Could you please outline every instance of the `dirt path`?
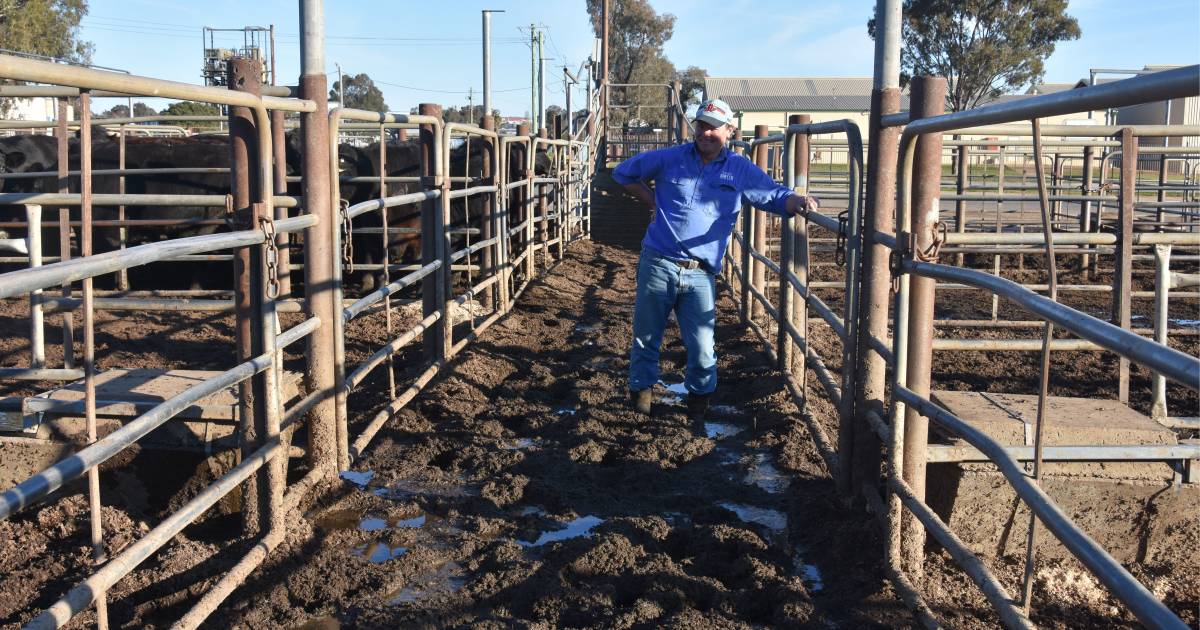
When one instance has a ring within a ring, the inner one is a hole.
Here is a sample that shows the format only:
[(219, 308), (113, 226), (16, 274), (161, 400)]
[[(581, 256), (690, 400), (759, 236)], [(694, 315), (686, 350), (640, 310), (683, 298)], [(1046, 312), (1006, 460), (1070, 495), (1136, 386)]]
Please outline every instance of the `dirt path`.
[[(694, 427), (685, 417), (678, 385), (660, 386), (652, 420), (630, 411), (625, 386), (637, 237), (637, 210), (626, 216), (608, 217), (595, 242), (577, 243), (554, 272), (532, 286), (518, 307), (457, 359), (456, 368), (391, 421), (338, 491), (307, 512), (310, 533), (275, 553), (271, 566), (218, 614), (217, 624), (326, 627), (439, 626), (621, 627), (906, 626), (910, 618), (881, 579), (879, 542), (857, 514), (843, 511), (803, 429), (792, 423), (797, 411), (756, 340), (736, 324), (736, 311), (727, 294), (722, 296), (717, 340), (722, 380), (706, 424)], [(664, 382), (680, 383), (685, 355), (674, 330), (665, 343)]]

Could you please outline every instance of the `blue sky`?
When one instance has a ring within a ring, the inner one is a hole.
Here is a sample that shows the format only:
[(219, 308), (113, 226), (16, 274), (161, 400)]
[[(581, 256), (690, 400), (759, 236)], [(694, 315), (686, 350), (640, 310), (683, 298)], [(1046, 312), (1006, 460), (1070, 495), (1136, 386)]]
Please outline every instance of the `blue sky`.
[[(524, 115), (529, 108), (530, 64), (529, 27), (532, 23), (547, 30), (547, 102), (563, 104), (562, 67), (568, 65), (573, 73), (591, 52), (592, 35), (583, 0), (532, 2), (453, 0), (423, 1), (325, 0), (328, 72), (333, 78), (337, 62), (345, 73), (367, 72), (382, 90), (391, 110), (405, 111), (421, 102), (465, 105), (469, 87), (481, 103), (481, 9), (503, 9), (492, 18), (493, 56), (493, 104), (505, 115)], [(827, 0), (823, 3), (776, 0), (650, 0), (657, 11), (678, 16), (674, 35), (665, 50), (677, 67), (701, 66), (712, 76), (871, 76), (873, 47), (864, 27), (873, 12), (873, 1)], [(200, 82), (202, 26), (234, 28), (275, 25), (277, 34), (277, 69), (282, 82), (294, 84), (299, 73), (298, 4), (295, 0), (210, 0), (181, 2), (162, 0), (92, 0), (80, 34), (96, 46), (93, 62), (141, 75), (196, 83)], [(1078, 19), (1084, 36), (1079, 40), (1060, 44), (1047, 63), (1046, 81), (1065, 82), (1087, 77), (1089, 68), (1138, 69), (1148, 64), (1200, 64), (1200, 0), (1071, 0), (1067, 12)], [(241, 42), (240, 32), (216, 43), (227, 47)], [(582, 90), (573, 94), (573, 105), (582, 102)]]

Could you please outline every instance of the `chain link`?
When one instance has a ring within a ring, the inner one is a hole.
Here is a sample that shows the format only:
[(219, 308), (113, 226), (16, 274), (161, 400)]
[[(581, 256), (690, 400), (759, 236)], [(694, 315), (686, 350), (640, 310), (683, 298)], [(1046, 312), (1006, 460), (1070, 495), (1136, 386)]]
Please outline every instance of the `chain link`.
[(848, 225), (848, 211), (843, 211), (838, 214), (838, 231), (836, 236), (835, 255), (835, 264), (840, 267), (844, 267), (846, 262), (846, 249)]
[(345, 273), (349, 274), (354, 272), (352, 233), (352, 219), (348, 216), (349, 201), (345, 199), (341, 199), (339, 204), (341, 220), (342, 258), (344, 264), (347, 268)]
[(279, 297), (280, 291), (280, 284), (278, 274), (279, 251), (276, 241), (276, 232), (273, 220), (265, 216), (259, 216), (260, 228), (264, 234), (265, 256), (265, 262), (267, 274), (266, 294), (269, 299), (273, 300)]

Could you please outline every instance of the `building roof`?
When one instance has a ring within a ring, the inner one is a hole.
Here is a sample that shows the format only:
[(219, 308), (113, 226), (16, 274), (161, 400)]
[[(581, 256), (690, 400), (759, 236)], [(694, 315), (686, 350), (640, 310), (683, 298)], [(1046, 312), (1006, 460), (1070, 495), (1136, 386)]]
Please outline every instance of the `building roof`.
[[(705, 98), (722, 98), (736, 111), (869, 111), (873, 79), (869, 77), (707, 77), (705, 81)], [(908, 108), (907, 94), (903, 94), (901, 108)]]

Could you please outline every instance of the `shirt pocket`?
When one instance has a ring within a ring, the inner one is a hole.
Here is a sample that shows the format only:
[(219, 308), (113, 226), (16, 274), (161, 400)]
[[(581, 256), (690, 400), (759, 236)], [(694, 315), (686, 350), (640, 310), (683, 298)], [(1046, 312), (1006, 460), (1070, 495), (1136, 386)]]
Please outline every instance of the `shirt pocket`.
[(702, 186), (704, 197), (707, 202), (705, 210), (714, 215), (726, 214), (730, 212), (736, 212), (740, 192), (732, 182), (720, 181), (707, 181)]

